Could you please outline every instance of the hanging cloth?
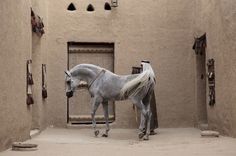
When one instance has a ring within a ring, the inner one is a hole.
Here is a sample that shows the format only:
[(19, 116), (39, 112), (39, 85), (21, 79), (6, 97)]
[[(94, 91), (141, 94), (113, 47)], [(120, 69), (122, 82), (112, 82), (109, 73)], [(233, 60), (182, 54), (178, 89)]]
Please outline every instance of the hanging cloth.
[(31, 8), (31, 19), (32, 31), (38, 35), (40, 37), (45, 33), (44, 28), (44, 24), (41, 18), (37, 15), (36, 16), (34, 12)]
[(26, 74), (27, 80), (27, 97), (26, 101), (27, 105), (35, 104), (34, 103), (32, 92), (32, 85), (34, 84), (33, 79), (33, 77), (31, 71), (31, 66), (32, 60), (27, 60), (27, 76)]

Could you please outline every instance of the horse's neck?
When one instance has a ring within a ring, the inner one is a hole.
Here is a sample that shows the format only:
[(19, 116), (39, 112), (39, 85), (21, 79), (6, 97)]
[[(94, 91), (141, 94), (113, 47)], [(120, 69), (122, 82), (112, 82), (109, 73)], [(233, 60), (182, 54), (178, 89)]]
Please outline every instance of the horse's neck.
[(78, 77), (77, 78), (87, 82), (93, 81), (92, 80), (96, 77), (97, 73), (97, 72), (94, 68), (93, 70), (90, 68), (86, 68), (86, 67), (84, 68), (78, 68), (72, 72), (72, 74), (74, 77)]

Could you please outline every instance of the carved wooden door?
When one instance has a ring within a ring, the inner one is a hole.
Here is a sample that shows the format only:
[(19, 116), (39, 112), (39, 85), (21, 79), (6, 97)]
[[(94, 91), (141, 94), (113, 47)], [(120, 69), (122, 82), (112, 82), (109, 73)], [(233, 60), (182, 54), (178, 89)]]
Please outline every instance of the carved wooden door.
[[(76, 65), (79, 64), (83, 63), (87, 63), (97, 65), (107, 69), (113, 72), (114, 70), (114, 44), (94, 43), (76, 43), (72, 42), (74, 43), (68, 43), (68, 68), (70, 69)], [(77, 90), (72, 98), (68, 99), (68, 122), (74, 124), (72, 123), (77, 123), (81, 124), (83, 123), (87, 124), (91, 123), (91, 98), (89, 94), (88, 89), (84, 87)], [(104, 119), (102, 105), (101, 103), (96, 113), (96, 119), (98, 123), (104, 123)], [(109, 119), (111, 122), (115, 120), (114, 102), (109, 102)]]

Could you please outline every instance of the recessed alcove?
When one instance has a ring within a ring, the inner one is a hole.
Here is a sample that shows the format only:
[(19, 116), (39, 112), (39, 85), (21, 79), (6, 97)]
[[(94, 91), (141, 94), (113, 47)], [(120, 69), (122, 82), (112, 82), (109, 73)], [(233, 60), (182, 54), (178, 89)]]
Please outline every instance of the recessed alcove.
[(104, 9), (107, 10), (111, 10), (111, 7), (109, 3), (107, 1), (104, 6)]
[(75, 11), (76, 9), (75, 5), (72, 3), (71, 2), (67, 8), (68, 11)]
[(87, 8), (88, 13), (89, 12), (93, 12), (95, 10), (92, 4), (89, 4)]

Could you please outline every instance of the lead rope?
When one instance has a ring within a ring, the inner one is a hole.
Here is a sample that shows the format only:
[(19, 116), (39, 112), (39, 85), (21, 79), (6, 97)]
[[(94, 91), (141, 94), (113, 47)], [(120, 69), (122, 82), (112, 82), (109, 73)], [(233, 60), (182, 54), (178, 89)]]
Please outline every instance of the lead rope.
[(88, 86), (88, 90), (92, 85), (102, 73), (105, 73), (105, 70), (103, 69), (98, 73), (100, 74), (97, 74), (95, 78), (92, 80)]

